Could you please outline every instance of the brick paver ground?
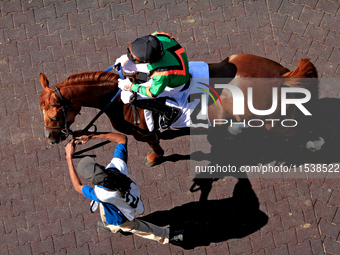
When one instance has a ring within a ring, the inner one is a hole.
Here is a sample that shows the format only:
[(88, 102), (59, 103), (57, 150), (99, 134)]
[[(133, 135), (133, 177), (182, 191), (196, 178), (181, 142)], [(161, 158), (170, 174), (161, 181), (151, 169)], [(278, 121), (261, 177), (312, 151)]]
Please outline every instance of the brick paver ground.
[[(231, 199), (237, 182), (233, 177), (214, 182), (209, 196), (210, 210), (206, 210), (206, 222), (213, 224), (220, 205), (227, 213), (221, 224), (223, 230), (208, 232), (191, 247), (185, 249), (172, 245), (162, 245), (130, 235), (112, 234), (97, 229), (96, 225), (99, 215), (89, 213), (89, 202), (75, 192), (69, 179), (63, 148), (65, 144), (51, 146), (44, 142), (42, 114), (38, 106), (38, 101), (42, 88), (38, 80), (39, 72), (45, 73), (52, 84), (63, 81), (67, 76), (81, 71), (102, 70), (114, 63), (115, 59), (125, 52), (127, 45), (137, 37), (160, 29), (171, 33), (185, 48), (190, 60), (202, 60), (209, 63), (218, 62), (232, 54), (241, 53), (251, 53), (272, 59), (293, 70), (300, 58), (309, 57), (316, 66), (320, 77), (340, 77), (340, 35), (340, 5), (339, 1), (317, 0), (209, 0), (124, 0), (13, 0), (1, 0), (0, 5), (0, 149), (0, 254), (267, 254), (340, 254), (340, 179), (249, 179), (260, 205), (261, 215), (269, 219), (261, 228), (246, 233), (233, 220), (237, 213), (242, 213), (243, 200)], [(132, 137), (129, 141), (130, 169), (132, 177), (140, 187), (146, 208), (145, 215), (155, 212), (165, 213), (165, 219), (173, 219), (177, 205), (183, 211), (189, 203), (200, 200), (200, 192), (192, 193), (189, 189), (193, 183), (188, 174), (190, 141), (188, 135), (171, 140), (161, 140), (167, 155), (179, 154), (179, 161), (168, 161), (153, 168), (143, 167), (143, 160), (150, 150), (145, 144), (137, 143)], [(320, 97), (338, 98), (340, 90), (337, 85), (321, 84)], [(73, 128), (81, 128), (94, 116), (95, 110), (83, 109)], [(113, 147), (107, 145), (91, 153), (100, 153), (99, 162), (104, 163), (111, 157)], [(100, 117), (97, 128), (102, 131), (112, 130), (106, 118)]]

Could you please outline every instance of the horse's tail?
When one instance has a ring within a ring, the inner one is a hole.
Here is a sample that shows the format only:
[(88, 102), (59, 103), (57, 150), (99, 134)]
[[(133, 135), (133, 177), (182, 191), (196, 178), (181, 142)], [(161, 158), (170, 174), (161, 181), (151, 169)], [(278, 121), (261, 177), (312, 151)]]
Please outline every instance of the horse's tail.
[(291, 87), (297, 87), (309, 89), (312, 94), (312, 97), (317, 98), (318, 98), (318, 74), (316, 69), (309, 59), (301, 59), (298, 64), (297, 68), (294, 70), (286, 73), (281, 76), (284, 78), (294, 78), (292, 79), (285, 79), (284, 84), (285, 85)]
[(303, 79), (298, 79), (301, 78), (317, 78), (318, 76), (317, 70), (316, 70), (315, 66), (311, 63), (309, 59), (301, 59), (298, 64), (297, 68), (294, 70), (286, 73), (281, 76), (284, 78), (297, 78), (289, 82), (290, 81), (285, 82), (285, 85), (292, 87), (300, 87), (307, 88), (306, 85), (308, 84), (305, 84), (298, 81), (303, 81)]

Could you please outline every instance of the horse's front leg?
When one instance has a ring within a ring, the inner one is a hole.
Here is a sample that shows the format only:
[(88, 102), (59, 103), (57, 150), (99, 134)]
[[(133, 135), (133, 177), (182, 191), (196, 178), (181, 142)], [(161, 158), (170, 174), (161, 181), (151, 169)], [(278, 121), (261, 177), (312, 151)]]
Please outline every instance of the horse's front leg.
[(160, 163), (162, 158), (164, 154), (164, 151), (160, 145), (160, 142), (158, 137), (156, 133), (145, 137), (135, 137), (136, 140), (140, 141), (147, 142), (150, 147), (152, 148), (153, 152), (148, 155), (146, 159), (146, 163), (145, 164), (150, 167)]

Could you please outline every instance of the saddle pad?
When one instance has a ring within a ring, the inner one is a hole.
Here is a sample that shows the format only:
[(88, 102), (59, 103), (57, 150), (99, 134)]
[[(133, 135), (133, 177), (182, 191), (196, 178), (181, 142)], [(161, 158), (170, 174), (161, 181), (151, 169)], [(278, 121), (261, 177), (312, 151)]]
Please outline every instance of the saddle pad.
[[(171, 96), (175, 101), (171, 100), (167, 100), (166, 104), (170, 106), (180, 108), (180, 115), (178, 119), (170, 126), (175, 129), (189, 127), (193, 126), (191, 120), (190, 116), (194, 109), (194, 105), (189, 102), (189, 98), (190, 94), (201, 94), (205, 92), (198, 88), (203, 87), (209, 92), (209, 89), (201, 85), (202, 83), (209, 84), (209, 69), (208, 64), (202, 61), (194, 61), (189, 63), (189, 72), (192, 77), (190, 85), (190, 89), (187, 89), (183, 91), (180, 91), (185, 85), (178, 87), (179, 92)], [(154, 122), (151, 111), (145, 109), (144, 112), (147, 125), (150, 132), (154, 130)], [(206, 128), (211, 124), (207, 121)]]

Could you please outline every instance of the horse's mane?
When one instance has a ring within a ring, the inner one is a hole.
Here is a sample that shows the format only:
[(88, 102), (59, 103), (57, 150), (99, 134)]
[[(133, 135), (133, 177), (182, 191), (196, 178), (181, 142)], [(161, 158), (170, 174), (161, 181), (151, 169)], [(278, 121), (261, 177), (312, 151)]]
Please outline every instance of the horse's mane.
[[(60, 88), (67, 86), (74, 85), (78, 85), (80, 84), (85, 86), (88, 85), (94, 85), (98, 84), (105, 85), (112, 85), (117, 84), (119, 75), (115, 73), (111, 72), (99, 71), (95, 71), (97, 72), (85, 72), (74, 74), (68, 77), (64, 82), (58, 84), (56, 85)], [(44, 90), (46, 91), (43, 91), (40, 97), (40, 105), (44, 108), (43, 104), (46, 100), (46, 99), (50, 97), (52, 90), (47, 90), (49, 91)]]
[(95, 83), (99, 83), (108, 82), (112, 83), (113, 82), (117, 83), (118, 74), (112, 72), (98, 71), (96, 72), (84, 72), (76, 74), (74, 74), (68, 77), (63, 83), (64, 86), (72, 85), (81, 83), (81, 84), (85, 85), (87, 84), (92, 85)]

